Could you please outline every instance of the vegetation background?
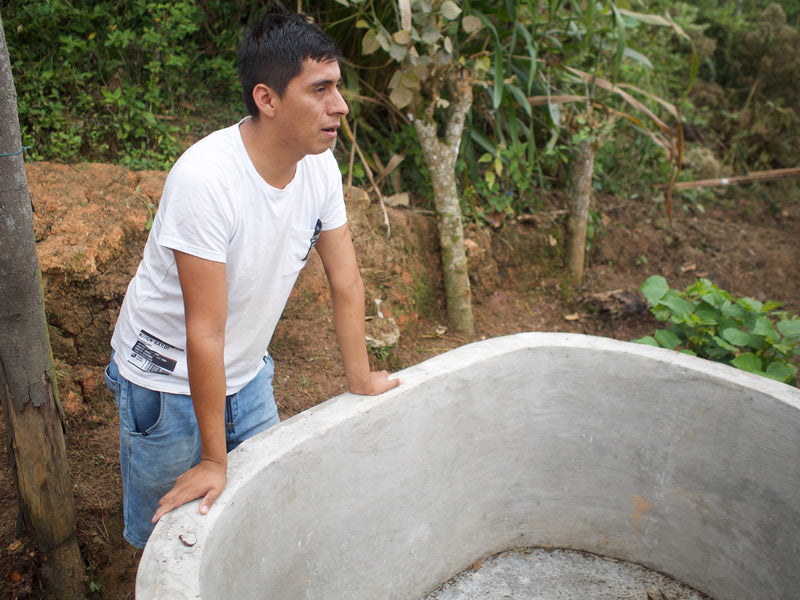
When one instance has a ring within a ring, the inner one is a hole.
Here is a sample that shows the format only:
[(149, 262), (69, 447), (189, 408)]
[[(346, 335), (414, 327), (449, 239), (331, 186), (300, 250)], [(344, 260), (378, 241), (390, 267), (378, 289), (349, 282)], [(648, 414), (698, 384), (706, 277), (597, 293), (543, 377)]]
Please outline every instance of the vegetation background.
[[(464, 3), (463, 14), (479, 16), (485, 25), (471, 34), (461, 54), (481, 57), (484, 73), (464, 134), (459, 179), (466, 216), (483, 222), (537, 211), (541, 194), (562, 184), (582, 128), (571, 120), (582, 108), (554, 103), (533, 107), (525, 99), (544, 94), (552, 97), (579, 86), (559, 75), (556, 67), (566, 65), (635, 86), (678, 105), (690, 137), (701, 135), (707, 142), (700, 156), (688, 156), (684, 179), (727, 171), (735, 173), (795, 166), (799, 143), (797, 111), (800, 104), (799, 54), (800, 0), (771, 3), (761, 0), (675, 2), (648, 0), (591, 3), (556, 0), (472, 0)], [(235, 50), (241, 25), (264, 6), (262, 1), (42, 0), (22, 1), (0, 1), (17, 91), (23, 141), (34, 160), (115, 162), (130, 168), (167, 169), (191, 142), (244, 114), (235, 67)], [(405, 156), (395, 176), (381, 181), (385, 191), (412, 191), (412, 204), (430, 207), (430, 183), (411, 120), (388, 100), (393, 60), (385, 54), (365, 51), (365, 13), (386, 24), (386, 32), (400, 29), (393, 2), (370, 0), (299, 1), (293, 7), (311, 14), (339, 42), (345, 53), (344, 86), (353, 110), (349, 118), (367, 164), (351, 164), (347, 142), (336, 149), (353, 184), (368, 185), (366, 166), (380, 174), (395, 156)], [(614, 143), (600, 152), (593, 184), (598, 190), (628, 192), (665, 182), (663, 150), (635, 132), (641, 124), (631, 120), (614, 130)], [(623, 9), (642, 14), (668, 16), (691, 38), (688, 44), (670, 28), (655, 27), (620, 13)], [(617, 119), (620, 103), (609, 102), (597, 119), (608, 124)], [(692, 46), (698, 58), (696, 81), (691, 70)]]

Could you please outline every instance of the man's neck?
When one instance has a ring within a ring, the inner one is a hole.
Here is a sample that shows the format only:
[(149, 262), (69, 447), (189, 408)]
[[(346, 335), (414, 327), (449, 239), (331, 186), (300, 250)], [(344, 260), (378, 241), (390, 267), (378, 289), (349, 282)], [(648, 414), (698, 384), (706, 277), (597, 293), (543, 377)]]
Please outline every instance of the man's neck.
[(286, 149), (280, 147), (280, 144), (276, 143), (276, 136), (272, 135), (264, 118), (258, 119), (249, 116), (239, 126), (241, 136), (248, 155), (256, 170), (267, 183), (273, 187), (283, 190), (294, 178), (298, 161), (297, 157), (287, 155)]

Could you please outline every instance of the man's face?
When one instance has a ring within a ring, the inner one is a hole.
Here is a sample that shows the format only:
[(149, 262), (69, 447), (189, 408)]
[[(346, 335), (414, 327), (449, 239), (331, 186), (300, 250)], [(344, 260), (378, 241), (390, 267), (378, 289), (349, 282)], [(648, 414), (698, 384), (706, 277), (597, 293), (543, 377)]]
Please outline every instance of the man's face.
[(340, 69), (337, 61), (320, 62), (308, 59), (304, 63), (301, 73), (290, 81), (283, 95), (278, 101), (279, 109), (276, 114), (279, 126), (278, 131), (285, 150), (297, 152), (298, 160), (307, 154), (319, 154), (330, 148), (337, 137), (337, 130), (340, 125), (340, 117), (347, 114), (349, 110), (338, 88), (340, 80)]

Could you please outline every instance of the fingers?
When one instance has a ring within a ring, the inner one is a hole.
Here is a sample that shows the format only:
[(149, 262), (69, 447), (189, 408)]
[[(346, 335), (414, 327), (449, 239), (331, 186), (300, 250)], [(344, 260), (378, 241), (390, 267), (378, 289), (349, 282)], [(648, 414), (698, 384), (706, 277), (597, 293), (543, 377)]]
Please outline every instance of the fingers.
[(227, 480), (225, 466), (207, 461), (203, 461), (179, 477), (171, 490), (159, 500), (159, 506), (152, 518), (152, 522), (156, 523), (163, 515), (184, 504), (198, 498), (203, 498), (200, 507), (201, 514), (206, 514), (214, 502), (219, 496), (225, 487)]
[(201, 503), (199, 510), (201, 514), (207, 514), (210, 508), (221, 493), (221, 489), (217, 490), (213, 489), (206, 494)]
[(388, 372), (383, 372), (387, 375), (386, 382), (388, 386), (387, 390), (388, 389), (392, 389), (399, 386), (401, 382), (401, 380), (396, 378), (394, 379), (388, 379)]
[(369, 395), (377, 395), (394, 388), (400, 385), (401, 381), (398, 379), (389, 379), (389, 375), (388, 371), (384, 370), (383, 371), (373, 372), (371, 375), (371, 387)]

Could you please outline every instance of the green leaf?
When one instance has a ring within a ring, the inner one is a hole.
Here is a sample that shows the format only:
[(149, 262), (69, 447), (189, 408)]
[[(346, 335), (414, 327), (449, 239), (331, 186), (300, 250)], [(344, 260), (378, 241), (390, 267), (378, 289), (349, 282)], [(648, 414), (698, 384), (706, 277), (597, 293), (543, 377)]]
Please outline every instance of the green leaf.
[(739, 369), (756, 374), (764, 374), (761, 364), (761, 360), (753, 353), (744, 353), (732, 360), (731, 364)]
[(651, 336), (644, 336), (644, 337), (633, 340), (634, 343), (637, 343), (659, 347), (659, 345), (655, 338)]
[(491, 60), (489, 56), (484, 55), (478, 58), (475, 62), (475, 67), (477, 71), (488, 72), (491, 66)]
[(472, 15), (467, 15), (462, 20), (462, 26), (465, 32), (468, 34), (474, 33), (483, 27), (481, 20), (477, 17)]
[(492, 102), (493, 109), (496, 111), (499, 107), (502, 101), (504, 89), (504, 83), (505, 65), (503, 55), (501, 50), (497, 48), (494, 64)]
[(401, 85), (401, 81), (403, 77), (404, 71), (400, 70), (396, 70), (393, 74), (390, 80), (388, 85), (389, 89), (394, 89)]
[(654, 335), (660, 346), (671, 350), (674, 349), (682, 344), (682, 340), (673, 333), (666, 329), (656, 330)]
[[(562, 112), (559, 104), (555, 103), (548, 103), (548, 112), (551, 120), (555, 128), (560, 128)], [(554, 140), (552, 140), (554, 144), (557, 139), (558, 132), (554, 130), (553, 136)]]
[(720, 320), (720, 311), (705, 302), (701, 302), (694, 310), (694, 314), (697, 320), (699, 325), (716, 325)]
[(732, 303), (729, 301), (727, 301), (722, 305), (721, 310), (722, 314), (728, 317), (740, 319), (744, 318), (748, 314), (748, 310), (739, 303)]
[(776, 332), (772, 323), (768, 317), (764, 316), (761, 316), (757, 318), (752, 331), (753, 334), (768, 338), (772, 340), (776, 339)]
[(449, 20), (454, 20), (460, 15), (462, 11), (460, 7), (452, 0), (445, 0), (445, 2), (443, 3), (440, 11), (443, 17)]
[(665, 295), (669, 288), (665, 278), (661, 276), (655, 275), (646, 280), (639, 289), (640, 289), (649, 305), (656, 305), (661, 298)]
[(408, 48), (406, 46), (397, 44), (392, 44), (389, 50), (389, 54), (392, 58), (398, 62), (402, 62), (406, 56), (408, 52)]
[(445, 37), (444, 40), (443, 45), (444, 49), (447, 53), (452, 54), (453, 52), (453, 46), (452, 41), (450, 37)]
[(759, 301), (752, 298), (742, 298), (740, 301), (741, 304), (753, 312), (758, 312), (762, 310), (763, 304)]
[(663, 296), (659, 302), (659, 304), (665, 306), (672, 312), (673, 316), (683, 321), (692, 321), (692, 313), (694, 306), (689, 302), (681, 297), (678, 293), (673, 290), (668, 290), (668, 292)]
[(380, 45), (384, 51), (389, 52), (392, 45), (391, 38), (389, 34), (384, 30), (380, 30), (376, 35), (377, 40)]
[(723, 330), (719, 333), (721, 337), (732, 344), (741, 347), (747, 345), (750, 339), (750, 335), (746, 332), (740, 330), (740, 329), (731, 327)]
[(712, 338), (719, 346), (719, 347), (728, 352), (733, 353), (739, 352), (740, 348), (729, 343), (721, 337), (717, 336), (712, 336)]
[(409, 30), (401, 30), (396, 32), (392, 36), (393, 40), (398, 44), (404, 45), (408, 45), (411, 41), (411, 34)]
[(369, 30), (364, 36), (362, 43), (362, 54), (367, 55), (372, 54), (380, 48), (380, 44), (378, 41), (376, 32), (373, 30)]
[(507, 84), (504, 88), (508, 89), (515, 98), (518, 103), (529, 116), (533, 115), (532, 114), (533, 110), (524, 93), (516, 86)]
[(625, 16), (646, 24), (661, 26), (671, 26), (672, 24), (670, 21), (658, 15), (650, 14), (638, 13), (619, 8), (619, 12)]
[(797, 367), (791, 364), (780, 361), (774, 361), (769, 364), (765, 372), (768, 377), (772, 378), (785, 383), (790, 383), (795, 377), (798, 371)]
[(785, 336), (795, 338), (795, 337), (800, 338), (800, 319), (796, 318), (790, 319), (784, 319), (778, 322), (777, 327), (778, 331)]
[(648, 57), (641, 53), (628, 47), (624, 48), (624, 56), (633, 60), (641, 64), (650, 69), (654, 68), (652, 64)]
[(430, 74), (430, 69), (425, 64), (419, 64), (414, 67), (414, 72), (420, 81), (424, 81), (427, 80)]
[(421, 38), (424, 43), (430, 45), (435, 44), (442, 36), (438, 29), (432, 26), (428, 26), (422, 31)]
[(409, 105), (413, 98), (413, 92), (402, 86), (397, 86), (390, 94), (390, 99), (397, 108), (403, 108)]
[(412, 91), (420, 89), (421, 85), (420, 78), (415, 70), (402, 70), (400, 80), (400, 85), (407, 88)]
[(712, 306), (718, 309), (722, 307), (727, 299), (726, 295), (717, 290), (705, 293), (701, 295), (702, 300)]
[(583, 42), (583, 48), (584, 52), (588, 51), (594, 32), (596, 4), (593, 0), (588, 0), (585, 18), (585, 30)]
[(612, 2), (611, 6), (614, 17), (616, 37), (616, 53), (614, 61), (612, 82), (616, 82), (624, 54), (627, 41), (626, 40), (626, 28), (624, 20), (622, 16), (619, 12), (616, 6)]

